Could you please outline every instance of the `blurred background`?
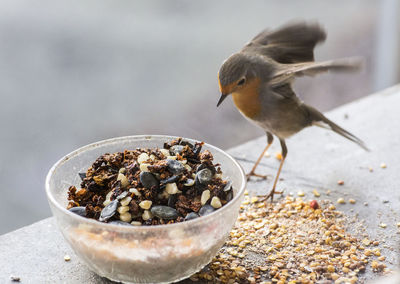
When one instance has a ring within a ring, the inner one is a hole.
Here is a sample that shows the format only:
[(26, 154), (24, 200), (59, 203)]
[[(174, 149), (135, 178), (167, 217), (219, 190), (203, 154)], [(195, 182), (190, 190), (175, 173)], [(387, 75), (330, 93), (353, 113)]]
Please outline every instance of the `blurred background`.
[(230, 99), (217, 109), (216, 104), (219, 97), (217, 78), (217, 72), (223, 60), (236, 51), (265, 27), (275, 27), (294, 19), (317, 20), (324, 26), (328, 34), (327, 41), (316, 49), (316, 60), (359, 55), (366, 59), (365, 69), (357, 74), (326, 74), (313, 79), (304, 78), (296, 81), (295, 90), (304, 101), (325, 111), (400, 82), (399, 2), (395, 0), (375, 1), (370, 0), (300, 1), (127, 1), (74, 0), (64, 1), (40, 0), (36, 1), (0, 0), (0, 184), (1, 188), (0, 209), (0, 235), (49, 216), (50, 212), (45, 195), (44, 182), (47, 171), (62, 156), (83, 145), (111, 137), (138, 134), (168, 134), (199, 139), (225, 149), (265, 134), (241, 117)]

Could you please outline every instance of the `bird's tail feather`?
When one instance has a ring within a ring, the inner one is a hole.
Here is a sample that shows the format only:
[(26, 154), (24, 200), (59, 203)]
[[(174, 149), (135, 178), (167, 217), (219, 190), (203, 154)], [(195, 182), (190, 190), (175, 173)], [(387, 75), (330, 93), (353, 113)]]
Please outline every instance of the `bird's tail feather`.
[[(310, 114), (312, 125), (320, 126), (321, 127), (330, 129), (351, 141), (357, 144), (362, 148), (367, 151), (370, 151), (363, 141), (354, 135), (333, 122), (324, 116), (324, 115), (314, 108), (307, 106), (307, 109)], [(328, 127), (324, 127), (326, 126), (324, 125), (325, 123)], [(321, 124), (321, 122), (324, 123), (324, 124)]]

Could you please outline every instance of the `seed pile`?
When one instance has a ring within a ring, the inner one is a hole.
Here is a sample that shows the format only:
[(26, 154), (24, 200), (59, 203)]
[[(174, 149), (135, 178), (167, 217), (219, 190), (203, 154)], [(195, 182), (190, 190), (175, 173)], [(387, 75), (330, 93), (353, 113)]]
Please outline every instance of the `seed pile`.
[(362, 240), (345, 231), (347, 219), (342, 213), (337, 211), (334, 205), (326, 200), (319, 203), (315, 200), (307, 203), (301, 199), (288, 196), (284, 200), (274, 204), (259, 202), (257, 197), (245, 196), (237, 223), (225, 245), (211, 263), (198, 273), (190, 278), (194, 281), (202, 281), (206, 280), (212, 283), (338, 283), (358, 283), (360, 273), (362, 273), (369, 264), (374, 272), (382, 272), (388, 270), (383, 262), (385, 258), (378, 247), (379, 242), (370, 240), (366, 238)]
[(163, 148), (127, 150), (111, 154), (107, 153), (99, 157), (85, 173), (78, 173), (82, 180), (81, 186), (79, 190), (74, 186), (70, 186), (68, 192), (69, 203), (67, 209), (82, 216), (119, 225), (158, 225), (185, 221), (209, 214), (223, 206), (233, 198), (232, 183), (226, 180), (222, 180), (222, 172), (219, 164), (213, 164), (213, 155), (207, 150), (201, 151), (204, 142), (192, 144), (181, 139), (177, 139), (164, 144)]

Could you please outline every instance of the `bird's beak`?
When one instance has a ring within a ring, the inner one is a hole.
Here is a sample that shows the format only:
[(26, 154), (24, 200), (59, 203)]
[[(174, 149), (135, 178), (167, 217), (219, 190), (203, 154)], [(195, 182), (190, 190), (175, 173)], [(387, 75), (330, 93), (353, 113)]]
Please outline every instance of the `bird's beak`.
[(226, 94), (221, 94), (221, 96), (217, 104), (217, 107), (223, 102), (228, 95)]

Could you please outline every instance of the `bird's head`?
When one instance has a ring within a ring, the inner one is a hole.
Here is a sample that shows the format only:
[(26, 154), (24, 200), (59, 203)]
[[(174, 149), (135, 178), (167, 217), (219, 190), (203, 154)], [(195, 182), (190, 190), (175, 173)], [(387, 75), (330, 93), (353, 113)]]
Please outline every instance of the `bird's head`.
[(224, 61), (218, 73), (219, 89), (220, 87), (221, 96), (218, 102), (217, 106), (219, 106), (228, 95), (236, 92), (240, 93), (240, 90), (245, 89), (248, 84), (253, 80), (257, 78), (262, 79), (268, 72), (268, 77), (272, 72), (272, 65), (268, 64), (262, 56), (241, 53), (234, 54)]

